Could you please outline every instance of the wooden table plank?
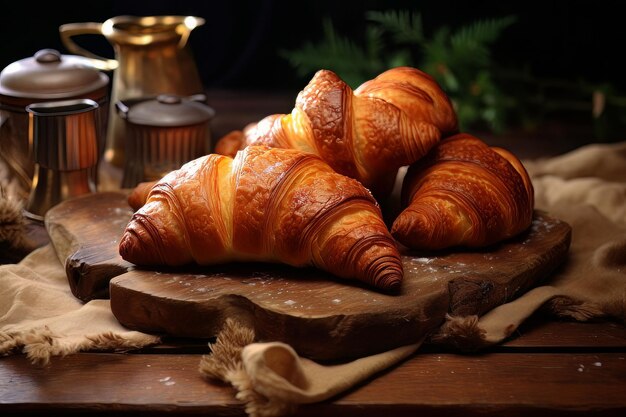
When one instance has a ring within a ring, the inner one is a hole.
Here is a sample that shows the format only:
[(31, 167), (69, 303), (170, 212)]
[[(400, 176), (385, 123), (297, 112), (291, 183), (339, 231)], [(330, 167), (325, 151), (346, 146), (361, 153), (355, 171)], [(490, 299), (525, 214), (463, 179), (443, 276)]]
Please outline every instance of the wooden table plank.
[[(536, 354), (496, 353), (481, 355), (435, 354), (418, 354), (392, 371), (387, 372), (331, 402), (302, 407), (299, 413), (303, 415), (379, 416), (383, 409), (387, 415), (484, 415), (522, 415), (533, 412), (533, 416), (574, 414), (597, 415), (617, 415), (626, 411), (625, 391), (626, 383), (626, 353), (569, 354), (563, 353)], [(234, 399), (232, 388), (207, 383), (196, 371), (201, 355), (157, 354), (148, 355), (85, 353), (54, 360), (50, 366), (43, 368), (32, 367), (23, 356), (13, 356), (0, 359), (0, 408), (7, 412), (66, 411), (87, 412), (99, 410), (113, 412), (117, 415), (143, 410), (153, 413), (203, 413), (209, 415), (244, 415), (242, 405)]]
[(501, 350), (524, 349), (537, 349), (557, 351), (575, 350), (622, 351), (626, 350), (626, 326), (620, 323), (610, 321), (594, 322), (586, 322), (564, 321), (552, 318), (543, 317), (539, 314), (530, 318), (515, 332), (514, 337), (501, 345)]
[(467, 356), (452, 354), (442, 354), (416, 355), (412, 360), (337, 401), (336, 406), (352, 404), (392, 404), (396, 406), (413, 406), (419, 408), (446, 408), (459, 410), (469, 408), (486, 412), (512, 412), (525, 410), (568, 411), (574, 412), (625, 409), (624, 396), (626, 384), (626, 353), (570, 354), (493, 354)]
[[(299, 415), (377, 416), (382, 415), (498, 415), (503, 413), (513, 416), (533, 413), (533, 417), (567, 415), (618, 415), (626, 413), (626, 354), (624, 326), (613, 322), (585, 323), (552, 321), (536, 316), (521, 327), (520, 336), (504, 344), (499, 352), (480, 355), (461, 355), (428, 351), (422, 352), (398, 367), (330, 402), (300, 407)], [(162, 346), (144, 350), (139, 354), (119, 354), (85, 353), (62, 358), (54, 358), (50, 366), (42, 368), (33, 367), (20, 355), (0, 359), (0, 410), (33, 416), (42, 411), (69, 411), (85, 415), (95, 412), (112, 415), (165, 415), (178, 414), (245, 415), (242, 405), (236, 400), (230, 387), (207, 383), (196, 371), (202, 353), (206, 352), (206, 341), (172, 339)], [(536, 348), (535, 353), (523, 353), (527, 348)], [(594, 352), (576, 352), (586, 347)], [(179, 354), (187, 350), (197, 354)]]
[(206, 383), (197, 369), (201, 355), (142, 355), (91, 353), (82, 353), (61, 358), (54, 358), (49, 366), (43, 367), (32, 366), (23, 356), (13, 356), (0, 359), (0, 409), (8, 411), (72, 410), (79, 411), (109, 410), (122, 413), (140, 410), (158, 412), (170, 411), (183, 412), (201, 412), (210, 415), (221, 415), (244, 414), (241, 403), (234, 398), (232, 389), (227, 386)]

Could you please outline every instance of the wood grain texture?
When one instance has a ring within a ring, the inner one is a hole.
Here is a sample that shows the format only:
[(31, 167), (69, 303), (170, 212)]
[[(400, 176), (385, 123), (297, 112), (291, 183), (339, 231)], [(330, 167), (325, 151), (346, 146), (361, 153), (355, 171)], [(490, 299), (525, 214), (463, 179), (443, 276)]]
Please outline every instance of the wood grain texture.
[[(623, 388), (626, 383), (626, 353), (588, 353), (578, 354), (556, 353), (535, 354), (497, 353), (478, 355), (463, 355), (419, 352), (404, 363), (331, 401), (300, 407), (296, 415), (303, 416), (417, 416), (565, 416), (619, 416), (626, 411)], [(235, 398), (233, 388), (208, 382), (201, 377), (197, 370), (201, 355), (158, 354), (144, 355), (86, 353), (55, 360), (45, 368), (34, 367), (22, 356), (3, 357), (0, 363), (0, 409), (10, 415), (29, 412), (33, 414), (70, 411), (87, 415), (98, 411), (101, 415), (176, 415), (246, 416), (243, 405)]]
[(72, 293), (78, 298), (84, 301), (99, 298), (108, 298), (109, 279), (126, 271), (133, 265), (120, 258), (117, 248), (118, 242), (133, 212), (126, 202), (127, 194), (122, 192), (101, 192), (87, 195), (65, 201), (50, 209), (45, 215), (45, 225), (58, 257), (64, 263)]
[(220, 265), (189, 270), (154, 270), (136, 269), (112, 279), (110, 284), (111, 306), (114, 315), (126, 327), (150, 333), (161, 333), (183, 337), (211, 337), (217, 335), (227, 317), (233, 317), (256, 330), (258, 340), (279, 340), (288, 343), (302, 355), (320, 360), (333, 360), (369, 355), (414, 342), (441, 324), (447, 313), (458, 315), (479, 314), (511, 299), (542, 280), (564, 260), (569, 246), (570, 230), (569, 225), (538, 212), (530, 231), (519, 238), (481, 252), (406, 253), (403, 257), (405, 276), (401, 293), (397, 295), (384, 294), (358, 284), (336, 279), (315, 269), (297, 269), (279, 265), (253, 264)]
[(523, 323), (512, 337), (496, 348), (502, 351), (515, 351), (519, 350), (536, 351), (626, 351), (626, 326), (622, 323), (612, 321), (596, 322), (581, 322), (551, 319), (551, 317), (537, 313)]
[(228, 409), (234, 409), (241, 415), (241, 403), (235, 399), (231, 388), (224, 385), (211, 385), (204, 380), (198, 370), (201, 355), (149, 355), (91, 354), (73, 355), (55, 360), (47, 367), (38, 367), (31, 364), (22, 356), (4, 358), (0, 365), (2, 369), (0, 377), (0, 409), (8, 412), (28, 409), (32, 412), (57, 409), (80, 411), (99, 411), (106, 407), (114, 412), (145, 411), (173, 411), (182, 412), (202, 410), (207, 415), (229, 415)]
[(405, 364), (377, 378), (338, 400), (335, 406), (370, 406), (377, 405), (389, 415), (504, 415), (508, 416), (539, 415), (587, 415), (595, 413), (602, 415), (617, 415), (625, 410), (623, 392), (626, 380), (624, 353), (580, 354), (492, 354), (466, 356), (447, 354), (417, 355)]

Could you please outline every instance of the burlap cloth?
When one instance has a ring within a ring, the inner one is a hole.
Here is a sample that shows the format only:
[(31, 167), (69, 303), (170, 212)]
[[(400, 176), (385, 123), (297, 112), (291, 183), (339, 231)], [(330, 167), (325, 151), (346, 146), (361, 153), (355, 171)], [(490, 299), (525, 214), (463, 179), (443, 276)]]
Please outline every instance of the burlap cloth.
[[(536, 193), (536, 207), (572, 225), (572, 241), (568, 258), (546, 285), (532, 289), (514, 301), (496, 308), (481, 317), (449, 317), (437, 332), (429, 337), (429, 343), (441, 343), (465, 350), (476, 350), (505, 340), (528, 317), (540, 308), (545, 308), (557, 315), (583, 321), (594, 319), (626, 320), (626, 143), (589, 145), (551, 159), (523, 161), (531, 175)], [(71, 295), (64, 269), (50, 245), (34, 251), (19, 263), (0, 266), (0, 355), (24, 352), (34, 363), (46, 364), (52, 356), (91, 350), (126, 350), (157, 343), (159, 337), (124, 329), (111, 313), (108, 300), (97, 300), (83, 304)], [(420, 343), (340, 364), (320, 364), (299, 356), (290, 346), (278, 342), (262, 343), (255, 342), (254, 332), (229, 319), (212, 347), (212, 353), (200, 358), (199, 371), (210, 383), (214, 379), (230, 382), (236, 389), (236, 396), (245, 403), (247, 413), (252, 416), (275, 416), (288, 414), (300, 404), (317, 402), (335, 397), (351, 387), (376, 377), (376, 373), (394, 366), (409, 356), (419, 352)], [(10, 221), (0, 213), (0, 240), (14, 235)], [(7, 205), (7, 201), (0, 201), (0, 210)]]

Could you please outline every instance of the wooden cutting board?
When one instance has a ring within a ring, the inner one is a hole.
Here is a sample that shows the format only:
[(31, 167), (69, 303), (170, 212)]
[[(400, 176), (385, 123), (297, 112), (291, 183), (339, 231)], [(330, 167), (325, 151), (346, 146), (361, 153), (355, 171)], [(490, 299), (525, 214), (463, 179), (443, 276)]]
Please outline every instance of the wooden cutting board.
[(537, 211), (531, 229), (515, 239), (484, 250), (428, 253), (407, 252), (403, 256), (405, 276), (401, 293), (394, 295), (384, 294), (353, 281), (341, 280), (314, 268), (300, 269), (287, 266), (255, 263), (154, 270), (136, 269), (118, 256), (117, 249), (119, 239), (132, 213), (126, 204), (126, 194), (113, 192), (96, 194), (65, 202), (49, 211), (46, 220), (51, 239), (61, 259), (65, 259), (69, 282), (75, 295), (84, 300), (105, 296), (108, 283), (112, 311), (120, 322), (131, 329), (180, 337), (209, 338), (217, 335), (227, 317), (234, 318), (254, 328), (259, 340), (282, 340), (304, 355), (319, 360), (335, 360), (372, 354), (415, 341), (442, 323), (446, 314), (459, 315), (482, 314), (496, 306), (511, 300), (542, 281), (566, 259), (571, 233), (570, 225)]
[(65, 201), (51, 208), (45, 215), (45, 225), (52, 243), (60, 260), (64, 262), (71, 291), (76, 297), (84, 301), (100, 298), (109, 298), (109, 282), (111, 278), (127, 271), (133, 265), (123, 260), (118, 253), (119, 240), (133, 212), (127, 202), (127, 194), (120, 192), (103, 192), (101, 193), (89, 194)]

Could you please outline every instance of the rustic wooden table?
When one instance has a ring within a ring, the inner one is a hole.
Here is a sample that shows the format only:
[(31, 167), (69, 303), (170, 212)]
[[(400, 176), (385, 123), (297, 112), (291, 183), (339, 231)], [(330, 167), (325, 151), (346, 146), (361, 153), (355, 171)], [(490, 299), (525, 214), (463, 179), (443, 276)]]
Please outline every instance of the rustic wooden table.
[[(467, 355), (439, 350), (432, 346), (425, 346), (415, 355), (392, 369), (332, 400), (299, 408), (297, 415), (386, 416), (446, 416), (457, 415), (556, 416), (573, 415), (626, 416), (626, 327), (621, 323), (608, 322), (592, 323), (565, 322), (537, 315), (523, 325), (510, 341), (478, 354)], [(81, 353), (62, 358), (53, 358), (50, 365), (43, 367), (33, 366), (20, 354), (0, 358), (0, 415), (37, 415), (56, 413), (105, 416), (176, 415), (245, 416), (243, 405), (234, 398), (234, 390), (230, 386), (212, 384), (203, 379), (197, 369), (202, 355), (210, 353), (206, 341), (170, 340), (167, 344), (127, 353)], [(290, 112), (295, 97), (258, 94), (241, 95), (214, 91), (208, 96), (218, 115), (213, 124), (215, 138), (273, 112)], [(581, 145), (575, 141), (529, 142), (520, 137), (509, 136), (503, 139), (491, 138), (487, 142), (508, 147), (522, 158), (556, 154)]]
[[(622, 324), (609, 322), (592, 323), (559, 322), (537, 316), (521, 328), (515, 338), (489, 351), (468, 355), (442, 351), (428, 345), (405, 362), (362, 385), (331, 401), (299, 407), (297, 415), (308, 416), (330, 415), (353, 416), (496, 416), (559, 416), (570, 415), (603, 416), (626, 416), (626, 329)], [(130, 353), (82, 353), (62, 358), (54, 358), (49, 366), (39, 367), (30, 364), (22, 354), (0, 358), (0, 415), (35, 415), (70, 412), (74, 415), (175, 415), (246, 416), (242, 404), (234, 398), (234, 390), (228, 386), (212, 384), (203, 379), (197, 369), (201, 356), (210, 352), (206, 343), (185, 343), (181, 341)]]

